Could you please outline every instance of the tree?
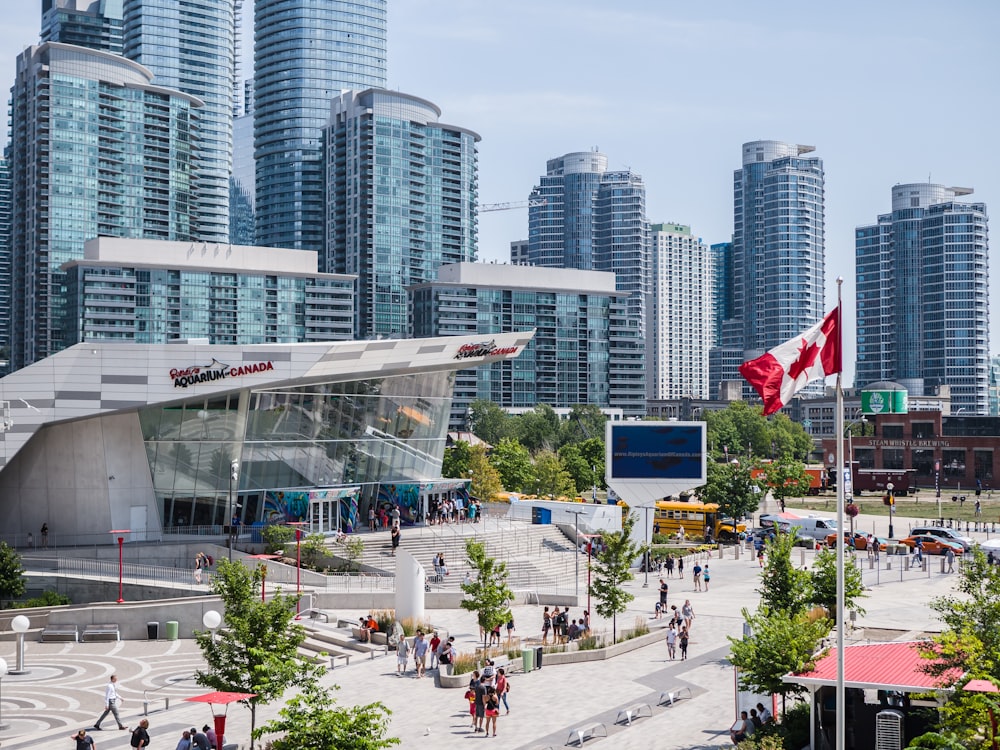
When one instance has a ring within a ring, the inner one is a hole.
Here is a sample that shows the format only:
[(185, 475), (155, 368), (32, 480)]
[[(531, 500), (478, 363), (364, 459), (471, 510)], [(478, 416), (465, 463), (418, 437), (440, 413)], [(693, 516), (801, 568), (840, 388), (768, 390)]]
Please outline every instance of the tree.
[(291, 698), (279, 712), (280, 718), (275, 719), (255, 730), (253, 737), (258, 739), (265, 735), (283, 732), (284, 736), (270, 740), (272, 750), (381, 750), (399, 744), (399, 738), (386, 736), (390, 711), (380, 702), (349, 708), (338, 708), (329, 690), (322, 687), (316, 682), (308, 682), (301, 693)]
[(757, 590), (761, 597), (761, 607), (773, 612), (784, 611), (794, 615), (803, 611), (808, 603), (812, 601), (811, 578), (807, 571), (796, 569), (790, 557), (798, 534), (794, 527), (789, 533), (779, 533), (767, 543), (766, 561), (761, 578), (761, 587)]
[(784, 675), (790, 672), (801, 672), (814, 667), (814, 656), (820, 641), (830, 633), (830, 622), (818, 612), (793, 612), (784, 609), (774, 610), (762, 605), (753, 615), (745, 607), (742, 611), (745, 622), (749, 625), (750, 635), (742, 638), (728, 637), (731, 644), (730, 662), (737, 667), (740, 688), (762, 694), (780, 694), (783, 700), (788, 695), (805, 691), (804, 686), (783, 682)]
[(558, 445), (561, 428), (561, 421), (558, 415), (552, 407), (546, 404), (538, 404), (533, 410), (520, 415), (513, 418), (516, 426), (516, 435), (519, 441), (533, 454), (542, 450), (553, 451)]
[(300, 549), (302, 564), (307, 567), (314, 568), (316, 567), (321, 557), (327, 553), (326, 543), (326, 536), (320, 533), (312, 533), (303, 536), (300, 543)]
[(196, 632), (195, 637), (206, 663), (206, 669), (196, 671), (196, 682), (217, 691), (255, 693), (255, 697), (242, 702), (250, 708), (252, 737), (256, 719), (256, 707), (280, 698), (289, 686), (305, 684), (318, 676), (319, 668), (299, 659), (297, 650), (305, 636), (304, 629), (293, 622), (295, 597), (276, 594), (265, 602), (261, 601), (262, 574), (259, 567), (249, 570), (241, 563), (219, 560), (216, 574), (212, 578), (212, 590), (223, 600), (225, 626), (216, 633)]
[(534, 492), (540, 496), (552, 495), (556, 497), (576, 494), (573, 479), (563, 466), (558, 455), (546, 449), (537, 455), (535, 461), (535, 477)]
[(287, 543), (294, 540), (295, 528), (281, 524), (269, 524), (262, 529), (261, 536), (266, 546), (266, 549), (269, 554), (284, 554)]
[(763, 465), (767, 485), (774, 499), (784, 508), (784, 500), (789, 497), (802, 497), (809, 493), (811, 478), (802, 463), (791, 458), (783, 457)]
[(756, 511), (759, 505), (762, 494), (758, 482), (752, 478), (748, 465), (737, 463), (721, 464), (710, 461), (707, 465), (707, 480), (705, 485), (696, 488), (695, 493), (702, 502), (719, 504), (719, 514), (725, 517), (741, 518)]
[(502, 485), (507, 491), (516, 492), (524, 492), (528, 490), (534, 481), (534, 470), (529, 452), (518, 441), (508, 438), (504, 438), (495, 445), (490, 455), (490, 463), (498, 472)]
[(470, 405), (469, 410), (471, 416), (470, 431), (483, 440), (495, 447), (504, 438), (513, 436), (513, 430), (512, 417), (505, 412), (500, 406), (490, 400), (477, 400)]
[[(811, 603), (824, 607), (835, 625), (837, 624), (837, 587), (836, 550), (824, 549), (817, 554), (810, 574), (812, 595)], [(866, 611), (857, 604), (857, 599), (865, 597), (861, 571), (855, 563), (852, 555), (845, 555), (844, 578), (844, 601), (846, 610), (854, 610), (863, 615)]]
[(0, 542), (0, 608), (5, 600), (9, 605), (14, 599), (23, 595), (26, 589), (23, 566), (20, 555), (11, 547), (4, 542)]
[(587, 441), (598, 440), (602, 446), (601, 459), (603, 464), (603, 445), (606, 429), (607, 417), (596, 404), (576, 404), (571, 407), (569, 415), (561, 424), (560, 445), (577, 444)]
[(612, 617), (613, 640), (617, 640), (616, 629), (616, 615), (625, 612), (629, 603), (634, 600), (635, 596), (621, 586), (634, 578), (631, 569), (633, 562), (646, 552), (646, 547), (635, 542), (631, 537), (637, 518), (636, 513), (629, 513), (623, 520), (621, 532), (608, 532), (604, 534), (602, 547), (595, 555), (596, 564), (593, 569), (593, 577), (589, 589), (590, 594), (595, 600), (595, 610), (603, 617)]
[(508, 585), (508, 573), (506, 563), (500, 562), (486, 554), (485, 544), (469, 538), (466, 542), (466, 554), (469, 565), (476, 572), (471, 582), (462, 584), (461, 587), (466, 596), (460, 604), (463, 609), (477, 614), (477, 621), (483, 632), (484, 649), (486, 645), (487, 634), (497, 627), (511, 620), (512, 616), (510, 604), (514, 596)]
[(466, 477), (469, 466), (470, 451), (471, 447), (469, 443), (460, 440), (445, 449), (442, 465), (442, 477), (449, 478), (459, 478)]
[(484, 446), (480, 445), (473, 447), (470, 451), (468, 466), (469, 474), (472, 480), (471, 485), (471, 492), (473, 496), (484, 500), (488, 500), (504, 489), (498, 471), (491, 465)]

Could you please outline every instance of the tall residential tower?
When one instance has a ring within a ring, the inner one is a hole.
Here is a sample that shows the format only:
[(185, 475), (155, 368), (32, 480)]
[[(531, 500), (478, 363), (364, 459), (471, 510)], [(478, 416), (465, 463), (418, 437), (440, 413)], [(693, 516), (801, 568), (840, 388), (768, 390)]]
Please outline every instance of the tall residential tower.
[[(742, 146), (742, 167), (734, 172), (734, 229), (732, 247), (733, 279), (733, 318), (723, 323), (721, 349), (713, 356), (712, 388), (717, 388), (719, 380), (738, 380), (741, 376), (734, 370), (738, 363), (758, 356), (818, 322), (824, 316), (824, 175), (822, 159), (804, 156), (814, 151), (813, 147), (773, 141), (755, 141)], [(813, 384), (805, 392), (821, 393), (821, 385)]]
[(985, 203), (964, 203), (954, 200), (972, 193), (971, 189), (924, 183), (895, 185), (892, 189), (892, 213), (880, 215), (876, 224), (856, 228), (857, 326), (856, 385), (861, 386), (886, 379), (900, 383), (914, 395), (931, 395), (938, 386), (949, 385), (953, 409), (982, 415), (989, 414), (988, 235)]
[(399, 338), (411, 336), (406, 287), (435, 279), (440, 265), (472, 261), (476, 259), (477, 235), (478, 168), (476, 144), (480, 135), (464, 128), (439, 122), (440, 110), (431, 102), (398, 92), (370, 89), (361, 92), (349, 91), (334, 99), (325, 135), (326, 155), (326, 272), (357, 275), (357, 338), (381, 337)]
[(322, 251), (324, 246), (324, 178), (322, 160), (322, 131), (330, 116), (330, 102), (344, 91), (386, 86), (386, 24), (387, 0), (255, 0), (254, 95), (254, 124), (256, 179), (255, 217), (257, 245)]

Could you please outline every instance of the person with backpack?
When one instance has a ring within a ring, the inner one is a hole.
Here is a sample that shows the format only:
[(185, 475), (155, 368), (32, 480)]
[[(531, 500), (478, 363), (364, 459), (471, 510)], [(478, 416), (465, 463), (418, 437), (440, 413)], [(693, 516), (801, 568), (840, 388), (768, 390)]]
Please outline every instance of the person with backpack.
[(506, 676), (505, 669), (502, 667), (497, 670), (496, 691), (505, 708), (505, 713), (509, 715), (510, 711), (507, 699), (507, 694), (510, 689), (510, 684)]
[(133, 731), (131, 736), (130, 745), (137, 750), (143, 750), (148, 747), (150, 739), (148, 732), (149, 723), (147, 719), (143, 719)]

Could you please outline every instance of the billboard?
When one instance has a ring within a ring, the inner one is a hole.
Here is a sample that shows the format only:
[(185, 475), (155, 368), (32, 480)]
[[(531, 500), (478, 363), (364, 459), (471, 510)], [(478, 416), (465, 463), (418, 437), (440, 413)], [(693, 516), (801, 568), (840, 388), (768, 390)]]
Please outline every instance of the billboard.
[(633, 482), (648, 483), (652, 481), (681, 483), (685, 488), (703, 485), (706, 480), (706, 426), (704, 422), (654, 421), (614, 422), (608, 424), (606, 446), (607, 480), (617, 484)]
[(862, 390), (861, 395), (861, 409), (863, 414), (872, 415), (884, 413), (895, 414), (904, 414), (908, 412), (908, 392), (904, 390)]

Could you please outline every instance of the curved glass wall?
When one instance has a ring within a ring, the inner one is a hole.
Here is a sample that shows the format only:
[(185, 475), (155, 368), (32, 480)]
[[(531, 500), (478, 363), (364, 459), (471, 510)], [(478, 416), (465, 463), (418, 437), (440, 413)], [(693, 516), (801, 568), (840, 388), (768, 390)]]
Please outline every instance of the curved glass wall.
[[(440, 477), (454, 377), (453, 371), (266, 390), (247, 390), (217, 399), (192, 401), (178, 405), (140, 410), (139, 418), (164, 528), (225, 524), (230, 510), (230, 467), (233, 460), (239, 461), (239, 478), (232, 490), (240, 523), (251, 524), (264, 519), (266, 499), (276, 492), (359, 486), (360, 502), (351, 504), (355, 511), (388, 496), (419, 494)], [(414, 505), (410, 521), (420, 520), (420, 509)]]

